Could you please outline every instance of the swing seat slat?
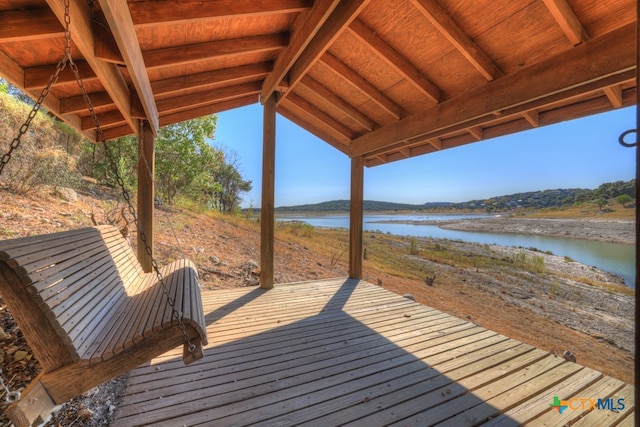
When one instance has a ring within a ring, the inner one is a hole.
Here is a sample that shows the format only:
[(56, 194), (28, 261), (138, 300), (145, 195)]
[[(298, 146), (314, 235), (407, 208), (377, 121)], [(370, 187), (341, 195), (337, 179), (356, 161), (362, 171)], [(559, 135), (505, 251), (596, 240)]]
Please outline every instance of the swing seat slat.
[[(145, 273), (128, 244), (114, 226), (98, 226), (40, 236), (0, 241), (0, 296), (5, 300), (34, 354), (43, 367), (43, 374), (37, 379), (55, 404), (59, 404), (182, 344), (187, 347), (182, 331), (155, 272)], [(202, 358), (202, 346), (207, 343), (206, 327), (195, 265), (190, 260), (178, 260), (160, 269), (167, 291), (192, 342), (197, 347), (195, 352), (184, 351), (184, 363)], [(10, 411), (19, 411), (19, 405), (15, 405)]]

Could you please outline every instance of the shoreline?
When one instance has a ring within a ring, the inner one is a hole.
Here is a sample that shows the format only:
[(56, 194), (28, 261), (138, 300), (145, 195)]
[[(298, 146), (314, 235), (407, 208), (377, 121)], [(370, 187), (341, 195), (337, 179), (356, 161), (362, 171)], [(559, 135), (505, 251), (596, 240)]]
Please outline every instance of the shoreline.
[(418, 220), (412, 221), (394, 220), (380, 221), (376, 223), (388, 223), (422, 225), (435, 225), (441, 228), (450, 230), (513, 234), (541, 235), (546, 236), (589, 240), (629, 245), (635, 244), (635, 221), (618, 219), (594, 219), (590, 218), (572, 219), (520, 218), (501, 216), (469, 219), (445, 220)]

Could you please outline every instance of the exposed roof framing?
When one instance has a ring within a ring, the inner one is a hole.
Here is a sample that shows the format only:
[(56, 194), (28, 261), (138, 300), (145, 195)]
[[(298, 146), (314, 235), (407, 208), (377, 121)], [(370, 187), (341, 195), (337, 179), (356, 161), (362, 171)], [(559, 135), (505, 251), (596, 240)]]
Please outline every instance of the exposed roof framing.
[[(165, 125), (254, 103), (276, 94), (278, 112), (349, 156), (363, 156), (368, 167), (625, 106), (635, 104), (635, 47), (636, 3), (632, 0), (530, 0), (524, 3), (505, 0), (201, 0), (97, 0), (70, 0), (73, 56), (107, 139), (138, 132), (140, 120), (147, 120), (155, 131)], [(64, 0), (0, 0), (0, 74), (35, 99), (47, 82), (64, 50)], [(97, 133), (71, 71), (62, 72), (45, 103), (47, 109), (94, 140)]]

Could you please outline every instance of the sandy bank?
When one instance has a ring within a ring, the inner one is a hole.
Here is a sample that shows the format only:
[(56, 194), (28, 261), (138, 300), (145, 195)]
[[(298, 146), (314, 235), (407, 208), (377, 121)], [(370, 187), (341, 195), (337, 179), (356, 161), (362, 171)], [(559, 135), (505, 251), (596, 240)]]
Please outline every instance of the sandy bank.
[(398, 221), (398, 223), (405, 223), (431, 225), (436, 225), (442, 228), (454, 230), (499, 233), (529, 234), (592, 240), (614, 243), (627, 244), (634, 244), (636, 233), (634, 220), (588, 219), (558, 219), (536, 218), (519, 218), (503, 216), (498, 217), (437, 221)]

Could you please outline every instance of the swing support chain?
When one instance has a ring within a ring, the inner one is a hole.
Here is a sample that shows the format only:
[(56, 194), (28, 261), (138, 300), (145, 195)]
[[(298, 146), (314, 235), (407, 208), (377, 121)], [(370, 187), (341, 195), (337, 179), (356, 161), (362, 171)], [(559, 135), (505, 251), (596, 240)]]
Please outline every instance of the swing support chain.
[(80, 89), (87, 108), (96, 127), (97, 137), (98, 141), (101, 142), (111, 169), (115, 176), (116, 181), (127, 204), (128, 210), (131, 215), (140, 239), (144, 245), (145, 252), (149, 257), (155, 273), (161, 285), (164, 294), (171, 309), (172, 317), (175, 318), (187, 344), (188, 351), (193, 354), (197, 348), (189, 336), (183, 323), (181, 314), (175, 306), (175, 300), (170, 296), (169, 291), (163, 276), (155, 259), (135, 209), (129, 192), (126, 188), (123, 178), (121, 176), (114, 158), (108, 146), (107, 141), (98, 118), (77, 67), (71, 58), (70, 47), (71, 36), (69, 30), (70, 19), (69, 8), (69, 0), (65, 0), (65, 36), (67, 40), (66, 54), (78, 86)]

